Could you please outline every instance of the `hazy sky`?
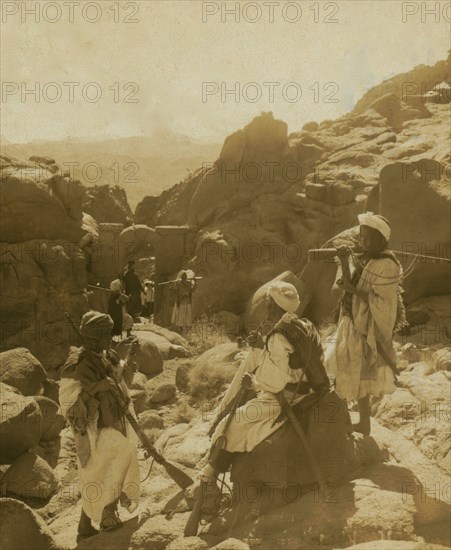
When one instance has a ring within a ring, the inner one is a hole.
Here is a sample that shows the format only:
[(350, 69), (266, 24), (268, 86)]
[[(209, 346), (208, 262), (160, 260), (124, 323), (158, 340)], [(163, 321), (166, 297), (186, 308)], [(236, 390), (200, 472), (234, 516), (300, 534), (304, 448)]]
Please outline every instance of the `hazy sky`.
[[(209, 2), (168, 0), (162, 1), (116, 2), (108, 0), (68, 2), (26, 2), (2, 0), (2, 61), (1, 134), (10, 141), (23, 142), (35, 139), (63, 139), (68, 136), (112, 137), (150, 134), (166, 128), (182, 134), (222, 141), (227, 134), (243, 126), (262, 111), (270, 111), (288, 123), (289, 131), (299, 130), (306, 121), (334, 118), (351, 109), (366, 90), (383, 80), (420, 64), (431, 64), (446, 58), (450, 43), (451, 2), (406, 2), (395, 0), (317, 2), (313, 1)], [(441, 8), (436, 15), (422, 12), (424, 7), (437, 5)], [(221, 89), (237, 89), (239, 96), (221, 95)], [(225, 14), (239, 4), (240, 15)], [(39, 103), (34, 95), (22, 93), (37, 88)], [(34, 4), (39, 15), (26, 13)], [(70, 94), (70, 82), (79, 84)], [(211, 94), (202, 96), (205, 86)], [(128, 17), (138, 22), (123, 22)], [(101, 98), (93, 102), (100, 91)]]

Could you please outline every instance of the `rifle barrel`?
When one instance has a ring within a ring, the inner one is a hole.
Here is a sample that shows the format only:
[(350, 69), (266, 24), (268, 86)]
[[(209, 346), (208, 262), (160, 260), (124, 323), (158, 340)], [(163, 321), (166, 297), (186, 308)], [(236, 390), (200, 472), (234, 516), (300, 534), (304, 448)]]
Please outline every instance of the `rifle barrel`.
[[(144, 431), (141, 428), (135, 418), (129, 410), (122, 393), (122, 391), (113, 373), (111, 377), (114, 382), (116, 389), (115, 396), (123, 413), (134, 430), (144, 447), (153, 458), (157, 462), (163, 466), (170, 477), (184, 490), (193, 483), (192, 479), (180, 469), (166, 461), (164, 457), (154, 448)], [(89, 358), (94, 365), (98, 363), (98, 359), (94, 355), (88, 345), (87, 345), (83, 336), (67, 312), (65, 315), (77, 335), (85, 350)], [(102, 370), (103, 377), (107, 378), (106, 373)]]
[[(314, 262), (323, 261), (331, 259), (337, 256), (337, 248), (321, 248), (319, 249), (310, 249), (308, 252), (308, 260)], [(435, 256), (419, 254), (408, 252), (396, 250), (392, 250), (392, 252), (398, 255), (403, 256), (413, 257), (417, 259), (422, 259), (427, 260), (433, 262), (451, 262), (451, 258), (446, 258), (439, 256)], [(352, 247), (350, 247), (353, 251)]]

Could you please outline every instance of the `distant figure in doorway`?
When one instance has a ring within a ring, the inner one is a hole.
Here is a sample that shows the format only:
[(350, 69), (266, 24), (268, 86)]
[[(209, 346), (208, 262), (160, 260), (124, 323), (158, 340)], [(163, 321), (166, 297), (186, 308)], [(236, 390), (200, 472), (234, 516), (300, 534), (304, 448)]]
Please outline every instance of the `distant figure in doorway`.
[(111, 290), (108, 307), (108, 313), (113, 321), (114, 325), (113, 324), (112, 335), (113, 339), (116, 337), (122, 338), (123, 324), (123, 316), (125, 305), (128, 301), (128, 296), (123, 293), (122, 284), (119, 278), (110, 283), (110, 290)]
[(155, 291), (154, 286), (154, 282), (150, 280), (146, 280), (144, 283), (143, 302), (143, 316), (147, 317), (150, 321), (152, 317), (154, 312), (154, 297)]
[(134, 262), (129, 262), (128, 267), (123, 277), (124, 289), (129, 298), (127, 309), (128, 312), (134, 320), (139, 321), (139, 317), (142, 309), (141, 294), (144, 290), (140, 280), (134, 269)]
[(192, 324), (192, 295), (196, 287), (196, 283), (194, 279), (188, 279), (188, 275), (185, 271), (181, 271), (178, 276), (174, 286), (175, 296), (175, 303), (171, 320), (172, 324), (179, 328), (182, 333), (186, 333)]

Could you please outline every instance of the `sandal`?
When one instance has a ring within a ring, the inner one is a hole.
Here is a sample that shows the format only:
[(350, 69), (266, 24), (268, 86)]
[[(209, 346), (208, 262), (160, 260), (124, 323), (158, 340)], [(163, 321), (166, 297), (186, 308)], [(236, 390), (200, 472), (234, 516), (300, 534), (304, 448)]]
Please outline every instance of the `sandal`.
[(115, 512), (112, 512), (103, 517), (100, 524), (100, 530), (103, 532), (107, 531), (111, 531), (121, 527), (123, 523)]

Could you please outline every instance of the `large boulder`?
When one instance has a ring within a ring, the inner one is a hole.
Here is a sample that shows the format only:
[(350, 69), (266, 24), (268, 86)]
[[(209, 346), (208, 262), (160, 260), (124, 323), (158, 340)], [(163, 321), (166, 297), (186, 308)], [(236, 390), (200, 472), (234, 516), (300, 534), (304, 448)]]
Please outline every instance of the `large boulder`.
[(0, 498), (0, 534), (2, 550), (66, 550), (56, 542), (52, 533), (40, 516), (24, 503), (18, 500), (10, 498)]
[(39, 394), (43, 389), (43, 384), (47, 377), (46, 373), (41, 363), (25, 348), (17, 348), (0, 353), (0, 381), (4, 383), (17, 388), (23, 395), (30, 396)]
[(41, 437), (41, 433), (42, 417), (39, 406), (33, 398), (20, 395), (12, 388), (4, 384), (0, 384), (0, 401), (2, 414), (0, 420), (0, 463), (6, 464), (10, 464), (19, 456), (37, 445)]
[(379, 98), (369, 105), (369, 109), (373, 109), (378, 112), (381, 116), (385, 117), (395, 131), (400, 131), (402, 128), (404, 123), (410, 120), (418, 118), (424, 118), (432, 116), (429, 110), (423, 104), (422, 108), (417, 108), (408, 104), (403, 102), (395, 93), (389, 93)]
[(194, 366), (188, 370), (188, 392), (191, 397), (199, 402), (206, 401), (216, 398), (220, 393), (226, 389), (233, 378), (241, 362), (246, 356), (247, 352), (237, 347), (237, 343), (226, 343), (217, 345), (206, 351), (196, 359)]
[(213, 550), (250, 550), (249, 544), (235, 538), (229, 538), (211, 548)]
[[(257, 473), (249, 467), (235, 490), (234, 506), (222, 528), (225, 533), (230, 525), (234, 523), (234, 535), (242, 539), (252, 536), (255, 545), (264, 540), (266, 546), (275, 548), (288, 546), (307, 550), (323, 546), (336, 548), (383, 539), (391, 543), (397, 540), (417, 541), (419, 533), (438, 544), (447, 545), (449, 536), (449, 505), (446, 490), (449, 484), (448, 476), (436, 466), (402, 436), (382, 427), (372, 419), (372, 434), (378, 445), (370, 438), (361, 435), (348, 449), (350, 461), (343, 460), (337, 441), (341, 438), (335, 433), (339, 423), (331, 424), (328, 429), (322, 421), (310, 427), (326, 436), (322, 444), (331, 459), (336, 453), (335, 473), (339, 473), (341, 464), (352, 468), (340, 478), (328, 477), (333, 463), (316, 454), (320, 450), (312, 440), (310, 443), (329, 480), (327, 491), (320, 491), (314, 487), (299, 489), (296, 483), (308, 461), (296, 462), (293, 457), (299, 454), (298, 445), (291, 445), (290, 454), (282, 450), (280, 464), (275, 468), (271, 461), (265, 471), (262, 466)], [(274, 434), (266, 450), (267, 456), (274, 462), (276, 453)], [(327, 414), (338, 419), (330, 409)], [(309, 429), (306, 436), (310, 440), (312, 433)], [(268, 481), (262, 484), (262, 473)], [(245, 459), (241, 455), (234, 463)], [(352, 464), (360, 466), (353, 471)]]
[(1, 336), (1, 349), (26, 346), (38, 359), (46, 358), (46, 367), (56, 367), (62, 364), (71, 340), (71, 335), (64, 317), (65, 310), (78, 318), (89, 308), (84, 293), (86, 285), (87, 262), (82, 248), (92, 240), (89, 229), (85, 226), (82, 208), (83, 188), (79, 182), (55, 174), (54, 165), (49, 163), (51, 159), (35, 158), (36, 162), (25, 162), (9, 157), (1, 156), (0, 161), (2, 189), (0, 203), (0, 232), (4, 241), (0, 255), (2, 296), (0, 316), (8, 321)]
[(10, 243), (17, 243), (34, 239), (65, 240), (72, 242), (78, 242), (83, 236), (81, 225), (82, 212), (81, 203), (83, 192), (80, 182), (70, 181), (60, 176), (55, 176), (47, 167), (31, 162), (23, 162), (16, 159), (2, 157), (2, 191), (0, 207), (0, 233)]
[(98, 223), (119, 223), (128, 226), (132, 224), (133, 220), (133, 214), (128, 203), (126, 191), (122, 187), (118, 186), (101, 185), (99, 186), (96, 185), (91, 187), (85, 187), (85, 194), (83, 200), (83, 211), (91, 215)]
[(65, 424), (65, 421), (57, 403), (55, 401), (44, 396), (35, 396), (34, 399), (38, 404), (41, 411), (42, 422), (41, 427), (41, 440), (50, 441), (58, 437)]
[[(187, 345), (186, 341), (181, 345), (169, 340), (163, 331), (155, 332), (152, 330), (141, 330), (135, 332), (135, 334), (145, 346), (154, 347), (161, 355), (164, 360), (179, 357), (187, 357), (189, 353), (185, 345)], [(168, 333), (172, 333), (172, 331), (168, 331)]]
[(434, 368), (437, 371), (443, 370), (444, 371), (451, 371), (451, 347), (447, 347), (442, 349), (435, 352), (432, 359)]
[(1, 484), (2, 494), (12, 494), (23, 497), (46, 500), (57, 490), (58, 482), (53, 470), (47, 462), (33, 452), (26, 452), (19, 456), (5, 473), (1, 479)]
[(149, 402), (155, 404), (160, 404), (171, 400), (176, 394), (176, 385), (169, 383), (162, 383), (153, 388), (153, 384), (145, 390), (149, 393)]
[[(350, 421), (346, 406), (333, 391), (319, 399), (312, 396), (293, 408), (299, 424), (306, 435), (310, 450), (314, 457), (316, 463), (326, 480), (334, 483), (350, 474), (364, 463), (368, 463), (379, 459), (379, 451), (374, 441), (370, 439), (354, 439), (348, 435)], [(231, 472), (231, 479), (243, 488), (251, 483), (273, 483), (281, 490), (290, 485), (308, 486), (317, 481), (317, 477), (306, 450), (290, 420), (250, 452), (238, 455), (234, 461)]]
[(207, 424), (200, 419), (196, 419), (188, 426), (184, 423), (178, 424), (164, 431), (156, 442), (157, 449), (158, 447), (167, 459), (184, 465), (190, 468), (196, 467), (205, 455), (210, 445), (210, 439), (207, 433)]
[(8, 321), (2, 334), (2, 349), (26, 347), (40, 360), (45, 362), (46, 368), (54, 368), (63, 364), (74, 334), (63, 315), (67, 310), (73, 318), (80, 318), (88, 308), (88, 302), (85, 290), (87, 282), (86, 273), (86, 259), (80, 247), (76, 244), (65, 241), (55, 241), (36, 240), (15, 244), (2, 244), (0, 283), (2, 287), (1, 316)]
[(139, 372), (144, 374), (149, 378), (155, 376), (163, 371), (163, 358), (161, 353), (157, 346), (147, 334), (147, 332), (141, 331), (138, 337), (132, 337), (122, 341), (117, 345), (116, 350), (121, 359), (126, 359), (128, 356), (128, 361), (135, 362)]
[[(432, 160), (425, 159), (417, 162), (399, 162), (390, 164), (384, 167), (379, 176), (379, 182), (370, 193), (367, 200), (366, 210), (382, 214), (390, 221), (392, 231), (390, 245), (392, 249), (407, 253), (450, 258), (449, 212), (451, 205), (451, 176), (449, 165)], [(445, 294), (449, 294), (449, 282), (451, 274), (449, 262), (435, 263), (419, 258), (414, 265), (414, 270), (406, 279), (404, 283), (406, 303), (410, 303), (424, 296)], [(410, 266), (415, 257), (409, 256), (397, 255), (405, 267)]]

